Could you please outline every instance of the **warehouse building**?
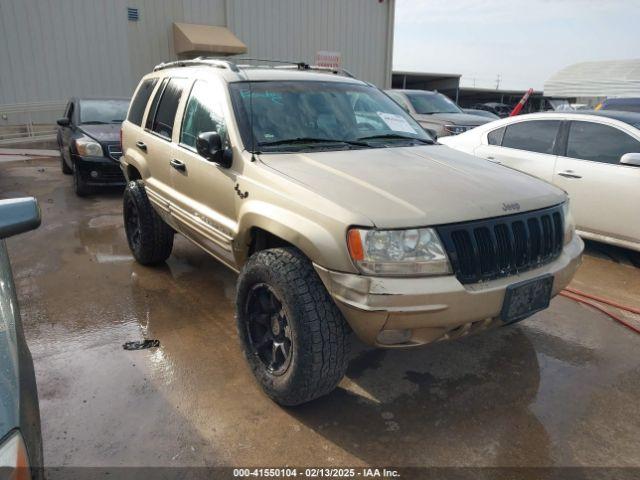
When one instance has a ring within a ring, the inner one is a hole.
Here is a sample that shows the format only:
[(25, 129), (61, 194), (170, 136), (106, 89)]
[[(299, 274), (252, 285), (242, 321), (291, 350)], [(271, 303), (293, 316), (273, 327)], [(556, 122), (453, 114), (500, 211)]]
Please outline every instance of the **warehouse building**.
[(67, 98), (74, 96), (130, 96), (141, 77), (160, 62), (202, 55), (279, 59), (342, 67), (358, 77), (382, 87), (391, 86), (394, 0), (55, 0), (0, 0), (0, 127), (24, 119), (27, 111), (32, 118), (58, 114)]
[(640, 97), (640, 59), (628, 59), (626, 60), (594, 61), (577, 63), (566, 67), (555, 74), (546, 81), (544, 87), (544, 92), (546, 96), (570, 98), (573, 103), (581, 104), (589, 107), (593, 107), (606, 98)]

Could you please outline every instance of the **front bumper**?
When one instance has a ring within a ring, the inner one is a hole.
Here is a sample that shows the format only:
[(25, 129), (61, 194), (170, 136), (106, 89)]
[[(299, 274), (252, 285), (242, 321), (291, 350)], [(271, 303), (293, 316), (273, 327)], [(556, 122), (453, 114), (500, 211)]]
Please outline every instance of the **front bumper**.
[[(571, 280), (580, 263), (584, 242), (575, 234), (556, 260), (539, 268), (508, 277), (480, 283), (463, 285), (453, 276), (409, 278), (374, 277), (330, 271), (314, 264), (316, 270), (341, 312), (360, 339), (370, 345), (387, 348), (403, 348), (422, 345), (436, 341), (456, 338), (495, 326), (505, 325), (500, 316), (506, 289), (509, 285), (549, 274), (554, 277), (552, 297), (561, 291)], [(382, 343), (379, 336), (384, 330), (385, 334), (400, 332), (409, 339), (398, 344)]]
[(98, 157), (73, 155), (74, 165), (79, 171), (81, 177), (88, 185), (97, 186), (120, 186), (125, 185), (125, 178), (123, 174), (118, 161), (108, 157)]

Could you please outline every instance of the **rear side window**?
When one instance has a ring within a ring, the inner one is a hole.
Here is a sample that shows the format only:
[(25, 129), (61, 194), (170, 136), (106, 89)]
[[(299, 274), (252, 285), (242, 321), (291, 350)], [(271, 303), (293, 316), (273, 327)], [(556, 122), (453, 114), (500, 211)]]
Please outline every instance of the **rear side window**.
[(173, 127), (177, 110), (183, 90), (187, 82), (186, 79), (173, 78), (168, 82), (163, 91), (160, 99), (158, 103), (152, 123), (151, 130), (163, 137), (169, 139), (172, 137)]
[(140, 126), (142, 124), (142, 120), (147, 103), (152, 92), (158, 80), (156, 77), (151, 79), (147, 79), (143, 81), (134, 98), (129, 109), (128, 120), (133, 123)]
[(535, 120), (516, 123), (507, 126), (503, 136), (502, 146), (512, 148), (533, 152), (549, 154), (553, 154), (556, 139), (560, 124), (560, 121), (554, 120)]
[(629, 135), (616, 128), (609, 126), (592, 122), (572, 121), (570, 125), (567, 147), (567, 157), (604, 163), (618, 164), (622, 155), (629, 153), (640, 153), (640, 142)]
[(506, 128), (507, 127), (503, 127), (489, 132), (487, 135), (488, 144), (491, 145), (501, 145)]

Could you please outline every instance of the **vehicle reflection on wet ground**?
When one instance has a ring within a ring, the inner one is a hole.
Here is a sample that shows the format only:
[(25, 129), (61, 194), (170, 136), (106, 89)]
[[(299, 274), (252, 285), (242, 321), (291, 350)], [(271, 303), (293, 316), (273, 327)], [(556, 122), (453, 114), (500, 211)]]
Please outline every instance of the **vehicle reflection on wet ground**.
[[(0, 196), (36, 195), (43, 210), (43, 227), (9, 242), (26, 335), (34, 358), (39, 387), (46, 464), (112, 466), (124, 465), (254, 465), (259, 466), (314, 465), (556, 466), (563, 465), (640, 466), (640, 337), (596, 311), (565, 298), (556, 298), (549, 309), (515, 326), (460, 340), (411, 351), (380, 351), (356, 344), (347, 376), (335, 393), (292, 410), (278, 407), (260, 392), (242, 358), (235, 332), (233, 301), (236, 275), (182, 238), (177, 238), (174, 253), (165, 266), (152, 269), (135, 264), (128, 250), (121, 220), (121, 191), (105, 191), (84, 199), (74, 196), (69, 178), (62, 175), (55, 160), (31, 160), (0, 164)], [(617, 249), (591, 245), (572, 287), (640, 307), (640, 272)], [(123, 342), (158, 338), (161, 347), (136, 351), (123, 351)]]

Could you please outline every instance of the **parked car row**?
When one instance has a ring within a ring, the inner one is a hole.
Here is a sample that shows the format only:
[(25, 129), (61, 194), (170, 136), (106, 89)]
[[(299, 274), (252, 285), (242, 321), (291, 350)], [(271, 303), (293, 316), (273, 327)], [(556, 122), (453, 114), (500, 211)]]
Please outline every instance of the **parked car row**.
[[(569, 282), (579, 262), (583, 242), (575, 235), (566, 194), (552, 183), (569, 192), (582, 236), (640, 249), (637, 191), (640, 156), (639, 118), (604, 113), (582, 117), (567, 114), (525, 115), (498, 121), (491, 117), (507, 113), (507, 105), (484, 106), (480, 113), (466, 113), (441, 93), (411, 90), (387, 90), (386, 95), (368, 84), (333, 73), (242, 67), (226, 61), (200, 60), (161, 65), (141, 80), (131, 103), (120, 99), (72, 99), (59, 125), (63, 172), (73, 172), (76, 191), (81, 196), (93, 185), (126, 183), (122, 208), (127, 239), (135, 260), (146, 266), (164, 262), (171, 254), (176, 231), (240, 274), (236, 298), (238, 331), (250, 368), (265, 392), (280, 404), (300, 404), (329, 392), (341, 379), (346, 367), (349, 328), (368, 344), (380, 347), (409, 347), (517, 321), (547, 307), (550, 299)], [(484, 290), (469, 294), (466, 286), (481, 283)], [(483, 163), (446, 146), (492, 161)], [(325, 352), (312, 358), (308, 352)]]

